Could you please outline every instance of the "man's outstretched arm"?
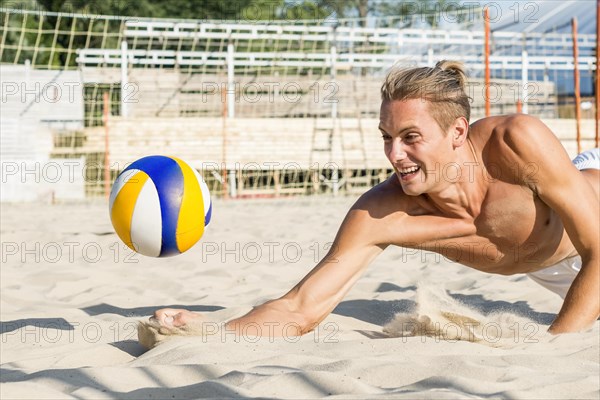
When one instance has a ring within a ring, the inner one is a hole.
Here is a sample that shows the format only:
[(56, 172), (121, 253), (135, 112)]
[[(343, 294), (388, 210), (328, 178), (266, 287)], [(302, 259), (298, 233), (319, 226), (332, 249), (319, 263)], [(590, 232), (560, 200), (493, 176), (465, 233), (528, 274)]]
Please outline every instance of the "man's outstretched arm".
[(259, 336), (298, 336), (311, 331), (333, 310), (363, 273), (371, 262), (385, 247), (376, 244), (376, 234), (373, 221), (368, 211), (363, 208), (355, 206), (349, 212), (341, 226), (329, 252), (297, 285), (281, 298), (269, 301), (255, 308), (245, 315), (227, 322), (225, 328), (229, 331), (235, 331), (239, 336), (247, 328), (254, 334), (259, 326)]

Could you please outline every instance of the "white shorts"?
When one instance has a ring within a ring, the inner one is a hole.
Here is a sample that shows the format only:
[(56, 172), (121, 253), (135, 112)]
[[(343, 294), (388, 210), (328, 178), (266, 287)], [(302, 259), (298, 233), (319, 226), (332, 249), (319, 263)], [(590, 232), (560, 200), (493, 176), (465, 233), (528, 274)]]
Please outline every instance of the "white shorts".
[(572, 162), (576, 166), (578, 170), (591, 169), (595, 169), (600, 170), (600, 148), (593, 148), (595, 149), (588, 150), (580, 154), (574, 158)]
[[(581, 268), (582, 261), (580, 256), (575, 256), (563, 260), (558, 263), (539, 271), (527, 274), (530, 278), (541, 285), (557, 294), (563, 298), (565, 297), (571, 285)], [(600, 170), (600, 149), (596, 148), (579, 154), (573, 161), (574, 165), (580, 170), (589, 169), (596, 169)]]
[(571, 285), (581, 268), (582, 261), (580, 256), (575, 256), (563, 260), (560, 262), (544, 269), (527, 274), (531, 279), (553, 292), (564, 298), (566, 295)]

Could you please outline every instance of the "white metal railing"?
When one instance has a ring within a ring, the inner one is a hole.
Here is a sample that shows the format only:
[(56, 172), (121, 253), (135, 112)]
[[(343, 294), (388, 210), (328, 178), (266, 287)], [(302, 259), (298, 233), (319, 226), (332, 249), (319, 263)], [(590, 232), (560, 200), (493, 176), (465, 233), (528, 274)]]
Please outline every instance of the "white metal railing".
[[(260, 67), (327, 68), (334, 64), (337, 70), (366, 67), (375, 68), (386, 68), (400, 60), (423, 65), (431, 65), (435, 56), (462, 60), (471, 70), (482, 71), (484, 31), (380, 28), (350, 26), (310, 25), (295, 25), (169, 21), (132, 20), (124, 22), (123, 39), (133, 42), (134, 48), (126, 51), (127, 63), (133, 66), (198, 66), (223, 67), (227, 65), (227, 52), (225, 48), (212, 49), (207, 48), (203, 51), (186, 50), (186, 45), (179, 46), (180, 51), (156, 48), (152, 46), (164, 46), (163, 40), (201, 39), (224, 43), (237, 43), (232, 59), (236, 66)], [(526, 64), (527, 70), (572, 70), (574, 65), (571, 53), (572, 35), (553, 33), (527, 33), (498, 31), (493, 34), (493, 54), (490, 59), (492, 70), (508, 70), (523, 71)], [(117, 49), (78, 49), (77, 63), (82, 66), (105, 65), (120, 65), (124, 60), (122, 51)], [(278, 52), (262, 52), (244, 51), (252, 40), (312, 42), (319, 46), (310, 51), (295, 49)], [(595, 68), (595, 35), (578, 35), (580, 55), (578, 67), (585, 70)], [(529, 55), (527, 62), (523, 63), (522, 56), (524, 50)], [(330, 50), (334, 46), (338, 49), (334, 59)], [(354, 48), (359, 43), (363, 44), (361, 48)]]
[[(413, 43), (426, 45), (435, 44), (468, 45), (478, 45), (483, 43), (484, 31), (456, 30), (380, 28), (342, 26), (335, 28), (331, 26), (232, 24), (142, 21), (138, 20), (125, 22), (124, 36), (134, 38), (195, 38), (237, 40), (251, 40), (258, 39), (281, 40), (316, 41), (355, 42), (388, 43), (392, 44)], [(525, 35), (520, 32), (497, 31), (493, 33), (494, 46), (514, 46), (522, 43), (544, 47), (572, 47), (572, 38), (570, 34), (529, 32)], [(595, 34), (580, 34), (577, 41), (581, 52), (595, 49)]]
[[(127, 50), (127, 64), (135, 66), (227, 66), (228, 51), (216, 52), (154, 50)], [(234, 64), (240, 66), (263, 67), (288, 67), (307, 68), (330, 67), (332, 60), (332, 53), (261, 52), (234, 52), (233, 57)], [(360, 67), (387, 68), (399, 61), (411, 62), (420, 65), (429, 65), (434, 54), (348, 53), (336, 53), (334, 63), (337, 70), (342, 70)], [(83, 66), (105, 65), (110, 66), (121, 65), (123, 60), (123, 50), (93, 49), (83, 49), (78, 51), (77, 62)], [(574, 62), (572, 57), (564, 56), (528, 56), (527, 66), (529, 70), (573, 70)], [(495, 70), (523, 70), (523, 60), (522, 56), (490, 56), (490, 69)], [(463, 62), (472, 70), (480, 70), (484, 68), (482, 55), (452, 55), (452, 58)], [(588, 56), (579, 58), (578, 68), (587, 70), (595, 68), (595, 57)], [(443, 54), (437, 56), (449, 56)]]

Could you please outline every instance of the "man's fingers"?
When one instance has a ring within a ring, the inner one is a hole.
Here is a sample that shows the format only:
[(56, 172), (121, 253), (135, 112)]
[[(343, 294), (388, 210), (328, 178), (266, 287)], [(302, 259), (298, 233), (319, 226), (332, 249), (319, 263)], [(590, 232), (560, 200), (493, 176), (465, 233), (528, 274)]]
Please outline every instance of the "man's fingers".
[(172, 322), (173, 317), (181, 312), (182, 311), (178, 309), (174, 309), (166, 308), (164, 309), (156, 310), (154, 313), (153, 318), (159, 321), (164, 321), (166, 317), (170, 317)]
[(170, 315), (174, 315), (184, 310), (180, 309), (164, 308), (162, 309), (156, 310), (154, 313), (154, 315), (161, 314)]

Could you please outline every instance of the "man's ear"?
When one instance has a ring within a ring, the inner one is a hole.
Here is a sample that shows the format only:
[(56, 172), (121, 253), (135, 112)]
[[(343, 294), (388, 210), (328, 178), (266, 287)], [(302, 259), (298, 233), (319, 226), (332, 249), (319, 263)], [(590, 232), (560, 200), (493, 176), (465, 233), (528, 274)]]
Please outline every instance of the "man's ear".
[(455, 148), (462, 146), (465, 142), (467, 138), (469, 127), (468, 121), (463, 117), (458, 117), (454, 122), (450, 129), (449, 135), (452, 135), (452, 143)]

